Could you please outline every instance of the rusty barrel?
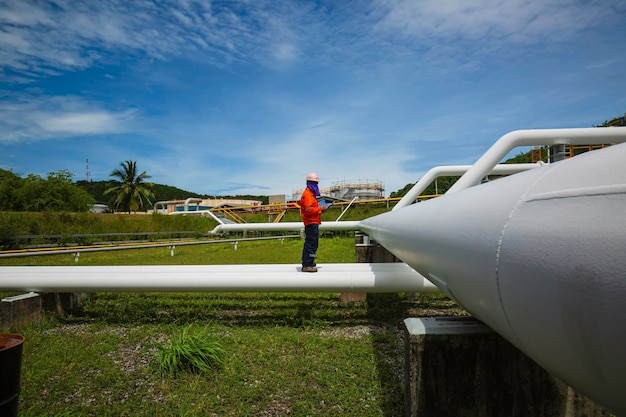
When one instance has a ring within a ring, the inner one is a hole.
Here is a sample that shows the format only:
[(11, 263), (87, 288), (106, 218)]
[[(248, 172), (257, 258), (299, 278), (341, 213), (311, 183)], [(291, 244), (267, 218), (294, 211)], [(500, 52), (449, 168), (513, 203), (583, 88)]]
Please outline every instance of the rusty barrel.
[(24, 340), (23, 336), (12, 334), (4, 334), (0, 333), (0, 416), (7, 417), (13, 417), (18, 415), (18, 405), (20, 389), (21, 362), (22, 354), (22, 348)]

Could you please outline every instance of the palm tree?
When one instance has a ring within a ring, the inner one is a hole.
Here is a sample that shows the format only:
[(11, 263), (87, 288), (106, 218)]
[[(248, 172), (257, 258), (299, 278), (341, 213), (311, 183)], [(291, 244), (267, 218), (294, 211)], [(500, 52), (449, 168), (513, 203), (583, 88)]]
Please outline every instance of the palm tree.
[(129, 215), (133, 211), (137, 210), (146, 203), (151, 204), (150, 198), (154, 198), (154, 194), (150, 188), (153, 184), (144, 182), (145, 179), (151, 178), (145, 171), (137, 175), (136, 161), (129, 160), (119, 164), (123, 169), (116, 169), (110, 173), (110, 176), (116, 178), (110, 182), (110, 187), (105, 190), (104, 194), (115, 194), (112, 200), (116, 210), (128, 211)]

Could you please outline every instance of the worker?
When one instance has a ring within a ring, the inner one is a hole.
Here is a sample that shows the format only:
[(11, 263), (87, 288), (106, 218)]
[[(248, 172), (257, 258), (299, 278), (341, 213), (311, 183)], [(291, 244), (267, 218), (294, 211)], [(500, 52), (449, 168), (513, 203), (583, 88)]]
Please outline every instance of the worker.
[(316, 262), (316, 253), (318, 248), (319, 234), (319, 226), (321, 223), (321, 214), (327, 207), (324, 202), (321, 206), (317, 199), (321, 195), (318, 187), (319, 179), (317, 174), (312, 172), (306, 176), (306, 181), (307, 185), (299, 201), (300, 211), (305, 228), (305, 239), (302, 254), (302, 272), (317, 272)]

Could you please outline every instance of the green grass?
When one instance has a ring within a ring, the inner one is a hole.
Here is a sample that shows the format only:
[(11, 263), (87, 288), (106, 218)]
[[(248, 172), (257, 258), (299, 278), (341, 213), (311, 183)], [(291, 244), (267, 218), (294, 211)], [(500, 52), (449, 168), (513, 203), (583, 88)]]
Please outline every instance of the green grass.
[[(342, 303), (337, 293), (98, 293), (81, 311), (62, 319), (46, 313), (30, 325), (12, 330), (25, 336), (20, 403), (20, 416), (282, 416), (286, 415), (307, 416), (403, 416), (403, 319), (410, 316), (458, 315), (466, 313), (442, 295), (369, 294), (366, 303)], [(167, 248), (90, 253), (81, 255), (77, 265), (299, 263), (302, 241), (297, 238), (283, 241), (240, 242), (236, 251), (233, 244), (186, 246), (177, 247), (173, 258)], [(163, 372), (158, 352), (185, 333), (189, 336), (202, 329), (210, 329), (209, 341), (219, 341), (221, 364), (210, 372)], [(327, 237), (320, 240), (319, 263), (351, 262), (355, 260), (354, 237)], [(75, 260), (69, 255), (0, 259), (0, 264), (73, 265)]]
[[(17, 249), (29, 244), (44, 244), (57, 243), (62, 245), (72, 242), (77, 242), (81, 244), (88, 244), (103, 238), (86, 237), (76, 238), (68, 236), (79, 234), (135, 233), (158, 232), (194, 232), (198, 235), (203, 235), (213, 228), (217, 223), (212, 219), (207, 217), (184, 216), (144, 215), (77, 213), (53, 212), (0, 212), (0, 249)], [(17, 236), (32, 236), (35, 235), (62, 235), (59, 241), (42, 238), (28, 239), (18, 239)]]
[[(232, 293), (217, 294), (185, 293), (161, 294), (129, 294), (108, 293), (97, 295), (81, 314), (62, 320), (48, 317), (18, 331), (25, 336), (20, 403), (21, 416), (60, 415), (71, 411), (73, 416), (122, 416), (289, 415), (336, 416), (344, 415), (387, 416), (403, 415), (403, 354), (402, 319), (413, 314), (425, 312), (430, 315), (463, 313), (442, 296), (427, 295), (416, 299), (407, 294), (371, 294), (365, 304), (342, 304), (337, 294), (299, 293), (242, 294)], [(159, 348), (190, 325), (197, 329), (208, 325), (225, 352), (221, 366), (208, 373), (183, 372), (175, 375), (163, 374), (159, 361)]]
[[(145, 265), (192, 265), (215, 264), (265, 264), (270, 263), (291, 264), (297, 264), (301, 263), (302, 240), (295, 238), (287, 238), (283, 240), (247, 241), (239, 241), (236, 246), (230, 242), (193, 245), (176, 246), (172, 257), (169, 247), (163, 247), (95, 252), (83, 252), (76, 263), (73, 254), (46, 255), (12, 258), (0, 258), (0, 265)], [(356, 261), (354, 238), (331, 237), (321, 239), (317, 258), (324, 263), (339, 263), (352, 262)]]

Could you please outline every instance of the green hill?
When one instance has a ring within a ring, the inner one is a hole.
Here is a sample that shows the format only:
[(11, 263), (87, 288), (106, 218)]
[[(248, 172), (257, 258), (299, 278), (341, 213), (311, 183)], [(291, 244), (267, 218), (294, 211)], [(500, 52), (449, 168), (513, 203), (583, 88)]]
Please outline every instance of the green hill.
[[(154, 201), (152, 203), (159, 201), (185, 199), (192, 197), (197, 198), (202, 198), (203, 196), (199, 194), (177, 188), (172, 186), (160, 184), (153, 184), (152, 187), (155, 197)], [(97, 203), (106, 204), (109, 202), (110, 196), (105, 196), (104, 193), (109, 186), (109, 181), (91, 181), (79, 180), (75, 184), (82, 188), (90, 194), (95, 199)]]

